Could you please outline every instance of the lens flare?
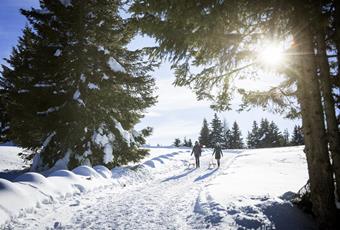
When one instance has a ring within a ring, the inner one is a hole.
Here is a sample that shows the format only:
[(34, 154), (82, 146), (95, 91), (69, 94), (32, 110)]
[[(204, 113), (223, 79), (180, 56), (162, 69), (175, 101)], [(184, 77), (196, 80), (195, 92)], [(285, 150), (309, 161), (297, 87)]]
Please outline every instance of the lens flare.
[(265, 65), (274, 67), (277, 66), (282, 63), (284, 57), (283, 53), (283, 49), (279, 46), (274, 44), (270, 44), (270, 43), (262, 47), (264, 48), (259, 53), (259, 61)]

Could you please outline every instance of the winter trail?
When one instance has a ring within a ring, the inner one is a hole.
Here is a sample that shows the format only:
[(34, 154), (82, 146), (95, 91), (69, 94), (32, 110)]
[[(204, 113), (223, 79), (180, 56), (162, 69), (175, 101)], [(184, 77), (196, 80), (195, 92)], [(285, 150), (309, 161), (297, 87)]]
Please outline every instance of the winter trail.
[[(225, 155), (221, 162), (221, 168), (208, 169), (209, 162), (211, 159), (211, 152), (207, 151), (201, 158), (201, 168), (193, 169), (189, 169), (183, 164), (175, 169), (165, 173), (160, 173), (148, 181), (141, 184), (123, 187), (111, 186), (95, 192), (90, 192), (84, 195), (72, 197), (62, 202), (50, 205), (46, 205), (25, 215), (12, 222), (8, 229), (117, 229), (188, 229), (197, 228), (200, 224), (195, 223), (195, 227), (191, 224), (195, 222), (195, 205), (200, 193), (209, 182), (225, 171), (239, 155), (234, 153), (229, 153)], [(187, 155), (185, 159), (189, 159), (189, 152), (183, 153)]]

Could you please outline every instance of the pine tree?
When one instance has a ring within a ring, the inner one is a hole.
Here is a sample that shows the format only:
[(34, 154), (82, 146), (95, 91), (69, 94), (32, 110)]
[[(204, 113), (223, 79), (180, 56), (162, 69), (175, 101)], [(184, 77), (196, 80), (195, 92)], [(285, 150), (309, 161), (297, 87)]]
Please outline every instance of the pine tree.
[(187, 143), (188, 148), (189, 147), (193, 147), (193, 144), (191, 139), (189, 139)]
[(181, 144), (181, 140), (178, 138), (176, 138), (173, 144), (175, 147), (179, 147)]
[(278, 126), (272, 121), (271, 120), (269, 127), (268, 143), (270, 145), (266, 147), (277, 147), (281, 146), (283, 137), (279, 130)]
[(259, 139), (258, 148), (263, 148), (270, 147), (269, 132), (269, 121), (265, 118), (263, 119), (261, 119), (258, 135)]
[(28, 18), (29, 26), (25, 30), (11, 56), (7, 61), (10, 67), (3, 66), (1, 86), (2, 90), (1, 98), (7, 98), (5, 108), (9, 118), (10, 130), (7, 137), (13, 141), (19, 146), (32, 150), (37, 153), (35, 157), (34, 170), (43, 170), (53, 166), (61, 158), (69, 160), (68, 166), (72, 168), (80, 164), (104, 164), (111, 167), (116, 165), (125, 164), (130, 161), (137, 161), (147, 154), (147, 151), (139, 148), (145, 141), (144, 137), (151, 133), (150, 127), (139, 132), (133, 129), (135, 124), (139, 122), (144, 110), (155, 103), (155, 99), (152, 94), (155, 81), (146, 73), (152, 68), (152, 64), (144, 63), (141, 51), (130, 51), (125, 47), (132, 38), (133, 32), (127, 27), (127, 23), (119, 15), (120, 2), (107, 0), (99, 1), (82, 1), (78, 0), (62, 1), (40, 0), (41, 9), (21, 10), (22, 14)]
[(230, 139), (228, 135), (230, 134), (230, 132), (226, 119), (224, 119), (223, 122), (223, 142), (221, 144), (221, 148), (224, 149), (228, 149), (229, 147), (229, 141)]
[(236, 121), (235, 121), (232, 128), (231, 133), (230, 148), (233, 149), (242, 149), (244, 147), (242, 137), (241, 137), (242, 135), (238, 125)]
[(247, 144), (248, 148), (258, 148), (260, 140), (258, 139), (260, 138), (259, 135), (259, 128), (256, 121), (253, 121), (252, 129), (251, 132), (248, 132), (247, 140)]
[(184, 137), (183, 142), (183, 144), (181, 144), (185, 147), (188, 147), (188, 142), (186, 138), (187, 137)]
[(200, 133), (199, 140), (200, 144), (207, 147), (211, 147), (210, 144), (210, 131), (209, 129), (207, 120), (204, 118), (202, 127)]
[(285, 129), (282, 136), (282, 142), (281, 146), (289, 146), (290, 144), (290, 137), (288, 129)]
[(225, 142), (224, 148), (229, 149), (233, 147), (231, 147), (232, 145), (232, 131), (228, 128), (229, 129), (225, 130), (224, 137), (224, 144)]
[(291, 145), (295, 146), (300, 145), (304, 145), (304, 139), (302, 129), (300, 126), (296, 125), (295, 124), (293, 131), (291, 142)]
[(223, 127), (221, 121), (218, 117), (216, 113), (215, 112), (213, 120), (211, 122), (211, 126), (210, 141), (210, 146), (208, 147), (212, 147), (216, 145), (216, 143), (223, 143)]

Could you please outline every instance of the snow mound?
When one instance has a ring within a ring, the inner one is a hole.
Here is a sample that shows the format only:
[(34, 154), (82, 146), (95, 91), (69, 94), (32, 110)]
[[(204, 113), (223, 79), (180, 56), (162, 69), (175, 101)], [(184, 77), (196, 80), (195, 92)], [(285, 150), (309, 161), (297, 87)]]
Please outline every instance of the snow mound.
[(109, 169), (104, 166), (100, 165), (96, 165), (98, 166), (94, 166), (93, 169), (97, 172), (103, 177), (107, 179), (111, 178), (112, 177), (112, 173)]
[(77, 178), (76, 174), (68, 170), (58, 170), (56, 171), (55, 171), (50, 174), (49, 173), (49, 177), (64, 177), (72, 179), (76, 179)]
[(31, 172), (27, 172), (29, 173), (25, 173), (22, 175), (18, 176), (15, 180), (15, 182), (29, 182), (37, 184), (44, 184), (49, 183), (47, 179), (42, 175), (37, 173)]
[(92, 178), (94, 177), (95, 178), (101, 178), (101, 176), (97, 171), (92, 168), (88, 166), (78, 166), (78, 167), (72, 170), (72, 172), (74, 172), (76, 174)]
[(34, 188), (24, 185), (18, 183), (14, 183), (0, 178), (0, 229), (2, 224), (11, 219), (11, 217), (19, 214), (23, 210), (35, 207), (38, 202), (36, 194), (34, 194)]

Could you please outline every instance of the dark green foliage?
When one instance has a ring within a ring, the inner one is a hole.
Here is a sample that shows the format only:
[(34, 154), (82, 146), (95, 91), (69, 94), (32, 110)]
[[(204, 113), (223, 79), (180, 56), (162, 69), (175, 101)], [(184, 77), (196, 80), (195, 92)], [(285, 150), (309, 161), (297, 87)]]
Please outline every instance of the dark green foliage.
[(192, 147), (193, 146), (192, 141), (191, 139), (187, 140), (186, 137), (184, 137), (182, 146), (187, 147)]
[(204, 118), (202, 127), (200, 132), (199, 139), (200, 144), (204, 146), (208, 147), (212, 146), (210, 144), (210, 131), (209, 129), (207, 120)]
[(289, 137), (290, 138), (289, 134), (288, 129), (285, 129), (282, 136), (281, 146), (288, 146), (290, 145), (290, 141)]
[(218, 117), (216, 113), (215, 112), (214, 117), (211, 122), (211, 131), (209, 137), (209, 139), (210, 141), (208, 146), (211, 147), (213, 147), (218, 143), (222, 144), (224, 140), (223, 137), (223, 128), (221, 120)]
[(187, 143), (187, 147), (192, 147), (193, 145), (192, 140), (190, 138)]
[(277, 126), (273, 121), (269, 122), (267, 119), (262, 119), (260, 123), (260, 127), (259, 128), (256, 121), (253, 122), (253, 124), (251, 132), (248, 132), (247, 140), (247, 144), (248, 148), (261, 148), (278, 147), (289, 146), (290, 144), (289, 138), (289, 134), (287, 129), (285, 129), (283, 135), (282, 135)]
[[(70, 158), (69, 168), (72, 168), (80, 164), (105, 164), (110, 167), (141, 159), (148, 151), (139, 148), (145, 141), (144, 137), (152, 133), (150, 128), (137, 132), (133, 130), (134, 125), (142, 118), (144, 109), (154, 104), (156, 100), (152, 94), (154, 85), (153, 79), (147, 74), (153, 67), (153, 63), (144, 62), (142, 51), (129, 51), (126, 47), (135, 32), (129, 29), (127, 22), (120, 17), (118, 13), (121, 2), (108, 0), (99, 1), (95, 0), (84, 1), (80, 0), (73, 0), (71, 5), (64, 5), (59, 1), (40, 0), (41, 9), (22, 10), (22, 14), (28, 18), (29, 26), (24, 31), (8, 62), (9, 66), (3, 66), (1, 86), (1, 103), (5, 103), (4, 108), (11, 128), (6, 136), (20, 146), (40, 153), (40, 158), (36, 170), (42, 170), (54, 165), (57, 160), (66, 156)], [(107, 158), (110, 152), (114, 159)]]
[(291, 145), (295, 146), (300, 145), (304, 145), (304, 137), (302, 129), (300, 126), (296, 125), (295, 127), (294, 125), (294, 128), (291, 140)]
[(178, 138), (176, 138), (173, 144), (175, 147), (179, 147), (181, 144), (181, 140)]
[(252, 129), (251, 132), (248, 132), (247, 140), (247, 144), (248, 148), (257, 148), (259, 145), (260, 138), (259, 133), (259, 128), (256, 121), (253, 121)]
[(221, 144), (222, 149), (229, 149), (231, 145), (231, 132), (227, 124), (227, 122), (228, 121), (224, 120), (223, 125), (223, 142)]
[(231, 144), (232, 138), (232, 134), (230, 129), (228, 127), (224, 132), (224, 141), (222, 147), (222, 148), (229, 149), (231, 148), (232, 142)]
[(229, 148), (234, 149), (242, 149), (244, 147), (242, 137), (241, 137), (242, 135), (238, 125), (236, 121), (233, 124), (230, 134), (230, 144)]

